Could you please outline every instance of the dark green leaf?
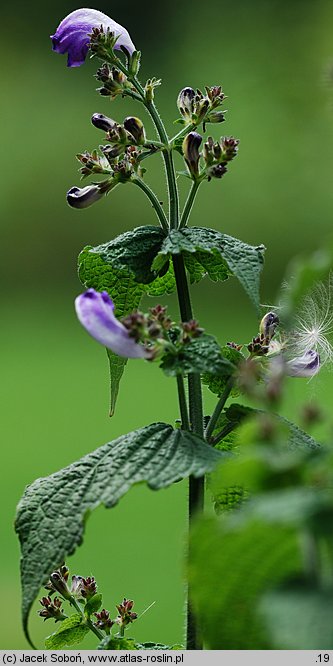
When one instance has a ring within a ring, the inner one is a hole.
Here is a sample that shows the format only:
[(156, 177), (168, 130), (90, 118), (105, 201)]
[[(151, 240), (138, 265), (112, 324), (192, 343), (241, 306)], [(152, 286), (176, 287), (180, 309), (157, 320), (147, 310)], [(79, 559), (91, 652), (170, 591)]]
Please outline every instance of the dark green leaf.
[[(255, 305), (259, 309), (259, 278), (263, 264), (264, 246), (251, 246), (239, 240), (221, 233), (213, 229), (197, 227), (190, 227), (178, 231), (172, 230), (163, 242), (160, 253), (166, 255), (184, 253), (195, 254), (199, 251), (199, 264), (203, 261), (203, 253), (213, 253), (214, 263), (202, 267), (215, 279), (226, 279), (228, 271), (236, 276)], [(201, 269), (192, 265), (192, 281), (198, 280)], [(218, 256), (222, 265), (218, 266)], [(191, 264), (189, 268), (191, 275)]]
[(198, 477), (213, 469), (223, 454), (211, 448), (205, 441), (190, 433), (180, 430), (175, 430), (168, 424), (156, 423), (125, 435), (103, 446), (62, 470), (48, 477), (39, 479), (27, 487), (18, 507), (16, 529), (20, 539), (22, 552), (21, 575), (23, 593), (22, 610), (24, 628), (27, 634), (28, 615), (32, 604), (40, 588), (47, 580), (52, 571), (60, 566), (82, 541), (85, 521), (91, 511), (103, 503), (108, 508), (115, 505), (133, 484), (145, 481), (152, 490), (162, 488), (191, 475)]
[(210, 252), (199, 251), (192, 254), (188, 252), (183, 252), (185, 264), (190, 276), (191, 283), (198, 282), (207, 274), (211, 280), (215, 282), (220, 281), (224, 281), (233, 275), (226, 262), (217, 251), (213, 250)]
[(154, 281), (150, 283), (143, 286), (147, 295), (153, 297), (158, 297), (167, 294), (171, 294), (175, 291), (176, 287), (175, 277), (173, 267), (170, 261), (167, 272), (161, 277), (156, 277)]
[(176, 352), (167, 352), (163, 357), (161, 367), (167, 375), (175, 376), (179, 374), (213, 372), (222, 375), (226, 377), (230, 377), (235, 368), (230, 361), (223, 356), (219, 345), (214, 337), (205, 334), (186, 343)]
[(158, 253), (165, 237), (165, 233), (161, 228), (153, 226), (144, 226), (125, 233), (111, 241), (102, 245), (93, 248), (93, 252), (102, 256), (104, 260), (118, 270), (129, 270), (134, 276), (137, 282), (146, 284), (151, 282), (156, 278), (157, 274), (151, 267), (154, 259)]
[(245, 522), (235, 523), (231, 514), (221, 521), (217, 519), (201, 519), (192, 533), (190, 552), (191, 556), (189, 574), (192, 592), (192, 602), (198, 618), (200, 630), (208, 649), (239, 650), (266, 649), (270, 648), (258, 607), (261, 595), (268, 589), (300, 571), (301, 566), (298, 537), (292, 528), (275, 524), (271, 525), (253, 518)]
[(45, 640), (45, 648), (48, 650), (57, 650), (80, 643), (89, 631), (89, 629), (86, 625), (82, 623), (82, 616), (78, 614), (75, 614), (64, 620), (57, 631), (49, 636)]
[(85, 605), (84, 610), (85, 614), (89, 617), (94, 613), (98, 611), (102, 603), (102, 594), (95, 594), (89, 599)]

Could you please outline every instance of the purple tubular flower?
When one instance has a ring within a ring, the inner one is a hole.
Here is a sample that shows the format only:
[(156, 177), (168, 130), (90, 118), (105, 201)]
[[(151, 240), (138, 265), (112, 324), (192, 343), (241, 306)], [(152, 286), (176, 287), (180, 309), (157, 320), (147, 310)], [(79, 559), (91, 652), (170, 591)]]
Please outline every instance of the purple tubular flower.
[(82, 65), (86, 58), (90, 39), (89, 36), (93, 28), (100, 28), (102, 24), (105, 31), (108, 27), (118, 38), (114, 48), (119, 50), (124, 46), (131, 55), (135, 48), (127, 30), (103, 13), (95, 9), (83, 8), (74, 11), (67, 16), (59, 25), (54, 35), (51, 35), (53, 50), (61, 54), (68, 53), (67, 67), (76, 67)]
[(121, 322), (117, 320), (114, 314), (114, 305), (107, 292), (98, 292), (91, 288), (84, 293), (78, 296), (75, 301), (75, 306), (77, 315), (80, 322), (92, 337), (109, 349), (120, 356), (131, 358), (150, 358), (149, 354), (142, 346), (129, 336), (129, 332)]
[(306, 377), (310, 378), (319, 372), (320, 368), (320, 359), (318, 353), (314, 350), (309, 350), (302, 355), (291, 360), (286, 362), (286, 372), (289, 376), (298, 377)]
[(94, 185), (81, 188), (75, 186), (70, 189), (67, 193), (66, 197), (69, 205), (74, 208), (81, 209), (86, 208), (98, 201), (104, 196), (105, 192), (101, 191), (99, 187)]

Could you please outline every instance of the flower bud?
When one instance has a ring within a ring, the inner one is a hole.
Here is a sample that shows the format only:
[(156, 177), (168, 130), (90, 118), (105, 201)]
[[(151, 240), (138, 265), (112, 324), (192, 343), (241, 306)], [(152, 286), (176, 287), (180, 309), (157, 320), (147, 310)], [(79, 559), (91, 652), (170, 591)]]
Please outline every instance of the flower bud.
[(210, 179), (212, 178), (216, 178), (220, 179), (227, 172), (227, 168), (225, 164), (226, 163), (220, 163), (207, 169), (207, 173), (208, 181), (212, 180)]
[(142, 145), (145, 141), (145, 133), (144, 126), (142, 122), (139, 118), (135, 117), (127, 117), (123, 122), (124, 127), (130, 134), (133, 138), (136, 144)]
[(116, 124), (116, 122), (103, 114), (96, 113), (92, 116), (91, 120), (92, 124), (97, 128), (102, 130), (106, 132), (112, 129)]
[(194, 90), (190, 87), (184, 87), (180, 92), (178, 96), (177, 103), (178, 108), (182, 116), (187, 116), (190, 120), (194, 112), (194, 101), (196, 94)]
[(67, 202), (71, 207), (79, 209), (87, 208), (95, 202), (100, 200), (105, 193), (101, 190), (99, 186), (95, 185), (92, 185), (81, 188), (75, 186), (70, 189), (67, 193)]
[(277, 315), (273, 312), (268, 312), (262, 319), (260, 323), (260, 327), (259, 329), (261, 334), (269, 341), (272, 339), (275, 333), (276, 329), (279, 324), (279, 319)]
[(196, 132), (190, 132), (184, 139), (182, 146), (184, 157), (191, 175), (195, 178), (199, 175), (199, 161), (200, 157), (199, 148), (202, 141), (202, 137)]
[(222, 140), (222, 150), (226, 161), (229, 161), (234, 158), (237, 154), (238, 150), (239, 140), (238, 140), (233, 137), (224, 137)]
[(71, 595), (67, 585), (67, 580), (61, 575), (60, 571), (54, 571), (50, 576), (50, 580), (54, 588), (60, 595), (66, 599), (70, 599)]
[(225, 121), (225, 116), (223, 112), (221, 111), (217, 111), (210, 113), (205, 120), (205, 122), (214, 123), (220, 123)]

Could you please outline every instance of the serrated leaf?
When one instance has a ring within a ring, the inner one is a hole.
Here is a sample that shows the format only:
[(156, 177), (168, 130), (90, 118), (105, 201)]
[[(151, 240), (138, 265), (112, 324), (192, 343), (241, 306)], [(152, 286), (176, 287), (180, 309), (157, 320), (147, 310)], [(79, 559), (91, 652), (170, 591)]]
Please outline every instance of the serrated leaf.
[(201, 519), (191, 534), (189, 578), (192, 592), (192, 603), (198, 619), (200, 631), (208, 649), (238, 650), (269, 649), (270, 645), (265, 633), (262, 619), (258, 610), (261, 595), (268, 589), (300, 571), (302, 565), (299, 550), (298, 536), (292, 528), (286, 526), (274, 525), (252, 518), (245, 522), (235, 523), (232, 514), (222, 519)]
[(165, 237), (165, 233), (161, 228), (153, 226), (143, 226), (127, 232), (117, 237), (113, 240), (92, 249), (94, 253), (101, 255), (104, 260), (118, 270), (129, 270), (134, 276), (136, 281), (140, 283), (147, 284), (153, 281), (157, 276), (156, 272), (151, 269), (152, 264), (161, 247), (163, 241)]
[(201, 251), (191, 254), (187, 252), (184, 252), (184, 261), (190, 276), (191, 284), (200, 281), (206, 274), (214, 282), (227, 280), (233, 274), (226, 263), (218, 252), (213, 250), (212, 252), (207, 252)]
[(222, 355), (220, 347), (215, 338), (210, 335), (203, 334), (199, 337), (193, 339), (186, 343), (176, 352), (169, 351), (164, 355), (160, 366), (168, 376), (175, 376), (179, 374), (215, 372), (230, 378), (235, 368), (231, 362)]
[[(206, 265), (206, 271), (215, 277), (212, 279), (220, 279), (220, 274), (225, 280), (227, 270), (238, 278), (244, 289), (255, 305), (259, 309), (259, 279), (263, 264), (264, 246), (251, 246), (239, 240), (209, 228), (192, 227), (179, 230), (172, 230), (163, 242), (160, 253), (166, 255), (170, 254), (189, 253), (193, 254), (200, 253), (212, 253), (215, 263)], [(221, 265), (218, 269), (218, 257), (220, 258)], [(197, 280), (198, 270), (197, 268), (195, 274)], [(199, 254), (200, 262), (203, 255)]]
[(78, 614), (74, 614), (62, 622), (58, 630), (45, 639), (45, 648), (48, 650), (58, 650), (68, 646), (71, 646), (81, 642), (89, 630), (88, 626), (82, 623), (82, 616)]
[(84, 610), (85, 615), (89, 617), (94, 613), (98, 611), (102, 603), (102, 594), (95, 594), (89, 599), (88, 600), (85, 605)]
[(91, 511), (103, 503), (108, 508), (115, 505), (133, 484), (145, 481), (150, 488), (155, 490), (166, 487), (174, 482), (192, 475), (197, 478), (213, 468), (224, 455), (214, 450), (201, 438), (163, 423), (155, 423), (127, 434), (103, 446), (62, 470), (48, 477), (39, 479), (27, 487), (18, 507), (16, 522), (16, 530), (20, 539), (22, 555), (21, 560), (21, 576), (23, 596), (22, 611), (24, 629), (28, 637), (27, 622), (30, 608), (41, 586), (46, 583), (51, 572), (60, 566), (67, 556), (72, 554), (83, 539), (85, 520)]
[(105, 637), (97, 647), (98, 650), (135, 650), (139, 649), (135, 643), (134, 639), (130, 638), (113, 636), (105, 636)]

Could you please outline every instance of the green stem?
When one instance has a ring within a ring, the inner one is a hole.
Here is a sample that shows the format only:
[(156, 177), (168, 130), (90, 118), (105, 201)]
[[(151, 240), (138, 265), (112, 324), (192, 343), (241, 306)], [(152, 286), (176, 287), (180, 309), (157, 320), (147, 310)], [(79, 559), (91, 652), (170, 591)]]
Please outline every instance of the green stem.
[(211, 438), (221, 412), (224, 407), (232, 389), (233, 383), (233, 378), (229, 378), (229, 379), (221, 396), (208, 423), (205, 433), (206, 440), (209, 442)]
[(177, 140), (181, 138), (186, 136), (189, 133), (197, 128), (197, 124), (192, 123), (192, 124), (186, 126), (171, 139), (170, 140), (170, 145), (174, 145)]
[(149, 199), (156, 213), (161, 225), (164, 230), (168, 232), (169, 228), (168, 222), (166, 216), (158, 199), (155, 194), (145, 182), (139, 177), (136, 176), (132, 178), (131, 182), (139, 187), (146, 195)]
[[(202, 399), (201, 380), (199, 374), (190, 374), (188, 378), (189, 392), (190, 418), (190, 426), (192, 431), (199, 436), (203, 436), (203, 414)], [(183, 256), (179, 255), (173, 255), (173, 263), (176, 280), (178, 297), (181, 316), (182, 321), (190, 321), (193, 317), (192, 309)], [(200, 478), (189, 477), (189, 526), (191, 527), (192, 522), (197, 513), (202, 512), (204, 503), (204, 477)], [(192, 610), (190, 598), (191, 594), (190, 585), (188, 584), (187, 627), (187, 649), (202, 649), (202, 644), (198, 635), (196, 620)], [(191, 559), (190, 545), (187, 558)]]
[(184, 380), (182, 375), (177, 375), (177, 384), (179, 403), (182, 425), (182, 429), (189, 431), (190, 427), (188, 411), (185, 391)]
[(77, 602), (76, 601), (74, 597), (71, 597), (69, 601), (74, 607), (82, 617), (84, 621), (89, 628), (99, 639), (100, 640), (104, 638), (104, 634), (96, 627), (94, 625), (89, 618), (86, 618), (81, 608)]
[(185, 227), (187, 223), (193, 205), (199, 186), (201, 181), (195, 180), (193, 183), (188, 195), (181, 218), (179, 226), (179, 229)]

